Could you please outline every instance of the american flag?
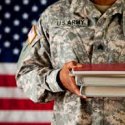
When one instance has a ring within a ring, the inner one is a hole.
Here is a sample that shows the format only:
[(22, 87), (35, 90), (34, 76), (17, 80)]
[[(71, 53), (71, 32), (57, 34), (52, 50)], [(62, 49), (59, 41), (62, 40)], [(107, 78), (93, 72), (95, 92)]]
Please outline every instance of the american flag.
[(50, 125), (50, 122), (52, 118), (53, 104), (53, 102), (46, 104), (34, 104), (33, 102), (26, 98), (26, 97), (21, 90), (16, 87), (15, 74), (16, 69), (16, 65), (22, 47), (27, 37), (27, 35), (31, 28), (33, 24), (35, 24), (38, 19), (40, 15), (45, 9), (47, 6), (57, 1), (58, 0), (0, 0), (0, 125)]

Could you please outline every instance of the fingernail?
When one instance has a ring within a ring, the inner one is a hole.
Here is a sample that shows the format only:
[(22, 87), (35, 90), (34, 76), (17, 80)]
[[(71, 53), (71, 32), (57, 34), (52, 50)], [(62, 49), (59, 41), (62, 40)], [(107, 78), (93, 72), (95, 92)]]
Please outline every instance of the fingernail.
[(86, 96), (82, 96), (82, 95), (80, 96), (84, 99), (88, 99), (87, 98)]

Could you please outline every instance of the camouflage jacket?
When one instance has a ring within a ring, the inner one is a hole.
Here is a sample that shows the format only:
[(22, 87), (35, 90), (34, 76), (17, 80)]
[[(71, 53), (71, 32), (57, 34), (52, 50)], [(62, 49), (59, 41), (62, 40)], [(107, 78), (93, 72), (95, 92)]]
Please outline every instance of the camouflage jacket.
[(86, 100), (83, 100), (74, 94), (70, 93), (69, 91), (65, 91), (61, 89), (57, 82), (57, 75), (59, 71), (66, 62), (72, 61), (76, 61), (83, 64), (88, 63), (125, 63), (125, 0), (117, 0), (106, 12), (102, 14), (94, 5), (90, 0), (60, 0), (47, 8), (41, 15), (37, 24), (33, 27), (28, 36), (28, 40), (22, 50), (18, 64), (18, 68), (16, 77), (18, 86), (23, 89), (24, 92), (32, 101), (41, 103), (50, 101), (55, 100), (53, 120), (52, 124), (55, 125), (125, 125), (125, 98), (90, 98)]

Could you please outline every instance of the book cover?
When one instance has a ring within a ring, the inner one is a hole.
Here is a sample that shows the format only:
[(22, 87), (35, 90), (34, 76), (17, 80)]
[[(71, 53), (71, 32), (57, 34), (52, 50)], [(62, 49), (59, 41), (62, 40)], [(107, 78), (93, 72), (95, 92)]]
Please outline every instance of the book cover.
[(113, 77), (114, 75), (115, 77), (118, 76), (125, 77), (125, 64), (83, 64), (83, 66), (81, 67), (74, 67), (71, 72), (72, 75), (91, 75), (100, 76), (100, 75), (107, 76), (105, 75), (109, 76), (109, 75)]

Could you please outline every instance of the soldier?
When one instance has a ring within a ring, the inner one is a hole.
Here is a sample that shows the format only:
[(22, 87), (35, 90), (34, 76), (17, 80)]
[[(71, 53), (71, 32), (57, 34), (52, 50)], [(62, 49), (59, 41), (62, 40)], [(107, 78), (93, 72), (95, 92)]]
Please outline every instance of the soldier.
[(116, 63), (125, 63), (125, 0), (59, 0), (59, 1), (47, 8), (42, 14), (37, 24), (33, 26), (28, 36), (27, 42), (22, 51), (18, 64), (18, 68), (16, 77), (18, 86), (23, 89), (23, 90), (29, 98), (35, 102), (40, 103), (47, 102), (55, 99), (53, 120), (52, 124), (55, 125), (125, 125), (125, 98), (107, 98), (109, 97), (101, 98), (87, 98), (81, 95), (80, 94), (79, 87), (77, 86), (73, 77), (69, 75), (69, 71), (75, 66), (81, 66), (81, 64), (85, 64)]

